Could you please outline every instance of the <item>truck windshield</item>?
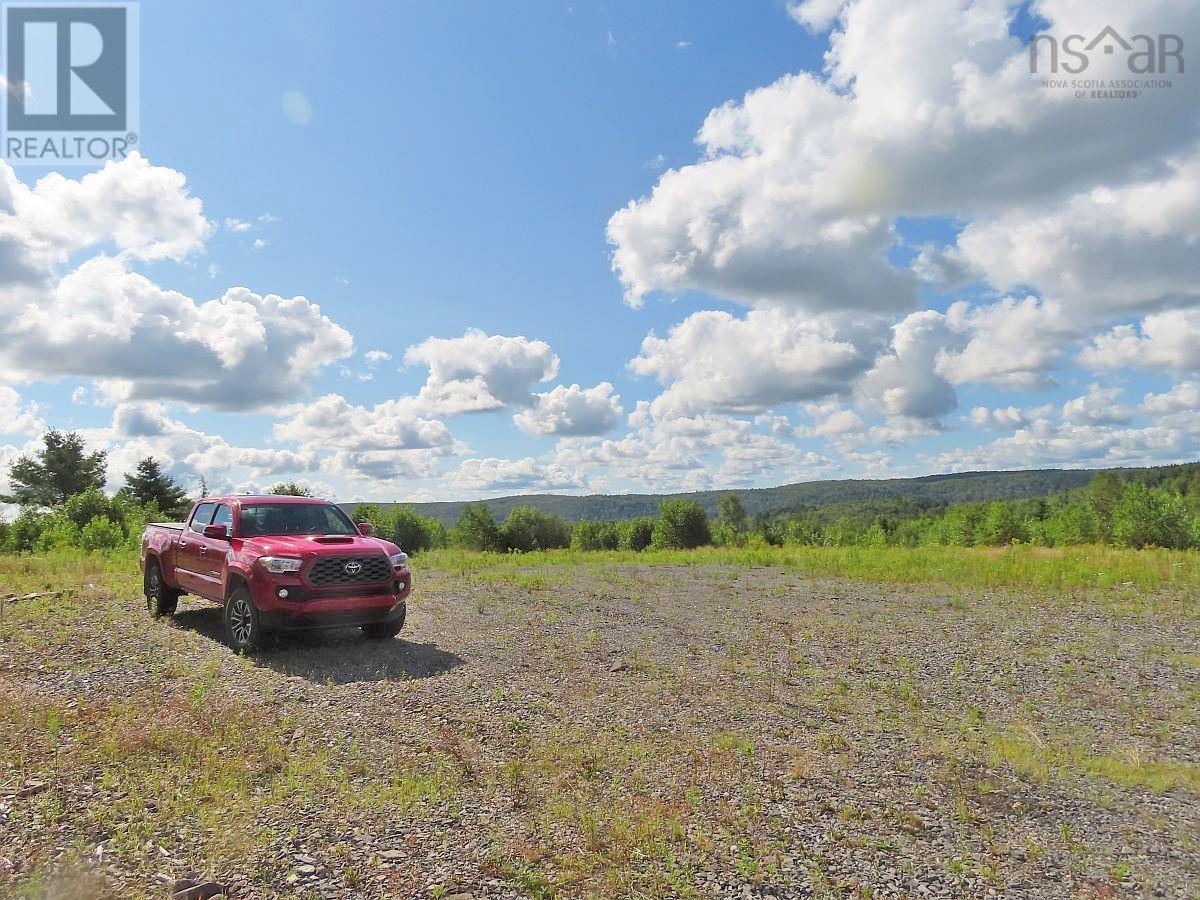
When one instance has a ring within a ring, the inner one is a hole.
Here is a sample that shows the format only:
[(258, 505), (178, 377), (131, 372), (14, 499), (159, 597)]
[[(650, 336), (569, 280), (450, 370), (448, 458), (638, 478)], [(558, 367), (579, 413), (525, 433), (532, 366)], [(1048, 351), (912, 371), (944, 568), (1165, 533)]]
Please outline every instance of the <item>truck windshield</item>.
[(264, 503), (241, 506), (240, 523), (240, 535), (244, 537), (297, 534), (341, 535), (357, 534), (357, 529), (346, 514), (338, 506), (322, 504), (296, 504)]

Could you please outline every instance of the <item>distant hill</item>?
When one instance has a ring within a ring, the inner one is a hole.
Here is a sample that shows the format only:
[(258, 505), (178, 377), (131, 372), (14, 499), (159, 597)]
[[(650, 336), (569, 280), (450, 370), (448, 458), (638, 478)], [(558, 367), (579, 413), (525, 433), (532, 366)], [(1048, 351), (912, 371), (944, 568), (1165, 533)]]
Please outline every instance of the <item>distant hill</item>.
[[(1015, 499), (1040, 496), (1087, 485), (1096, 470), (1068, 470), (1046, 469), (1003, 472), (975, 472), (880, 480), (861, 479), (804, 482), (769, 488), (733, 489), (750, 515), (783, 513), (807, 507), (909, 497), (928, 507), (996, 499)], [(543, 494), (509, 496), (483, 501), (500, 521), (516, 506), (530, 506), (572, 522), (582, 519), (611, 520), (656, 515), (661, 501), (681, 498), (699, 502), (712, 517), (716, 515), (719, 498), (728, 491), (716, 490), (687, 493), (570, 496)], [(461, 513), (465, 501), (411, 503), (416, 512), (452, 525)], [(359, 504), (346, 502), (342, 506), (349, 511)], [(395, 503), (377, 503), (388, 509)]]

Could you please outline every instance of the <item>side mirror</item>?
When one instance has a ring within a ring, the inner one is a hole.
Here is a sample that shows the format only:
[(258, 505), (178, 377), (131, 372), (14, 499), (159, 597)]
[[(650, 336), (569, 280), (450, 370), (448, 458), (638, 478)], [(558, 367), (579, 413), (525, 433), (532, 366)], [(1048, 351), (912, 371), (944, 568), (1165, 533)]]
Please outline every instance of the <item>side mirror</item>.
[(209, 524), (203, 528), (203, 535), (208, 538), (221, 540), (228, 539), (229, 535), (228, 525), (223, 524)]
[(373, 532), (373, 525), (368, 522), (362, 522), (357, 525), (358, 532), (363, 536), (372, 536)]

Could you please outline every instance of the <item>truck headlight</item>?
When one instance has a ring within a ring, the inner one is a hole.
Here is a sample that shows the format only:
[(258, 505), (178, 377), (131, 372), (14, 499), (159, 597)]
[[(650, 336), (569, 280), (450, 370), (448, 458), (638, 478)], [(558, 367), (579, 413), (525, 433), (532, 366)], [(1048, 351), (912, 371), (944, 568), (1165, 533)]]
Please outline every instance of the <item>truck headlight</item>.
[(402, 551), (389, 556), (391, 563), (394, 568), (401, 568), (406, 565), (408, 558), (408, 554)]
[(264, 556), (259, 559), (260, 564), (268, 571), (277, 574), (298, 572), (301, 568), (303, 560), (295, 558)]

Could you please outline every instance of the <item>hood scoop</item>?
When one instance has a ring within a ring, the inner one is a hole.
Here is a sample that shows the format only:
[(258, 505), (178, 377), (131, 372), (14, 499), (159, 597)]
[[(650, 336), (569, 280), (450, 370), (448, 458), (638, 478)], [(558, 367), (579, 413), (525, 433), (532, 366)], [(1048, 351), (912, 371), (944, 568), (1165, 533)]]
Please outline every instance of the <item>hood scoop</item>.
[(326, 535), (324, 536), (314, 536), (309, 538), (310, 541), (322, 544), (352, 544), (355, 540), (354, 536), (342, 535)]

